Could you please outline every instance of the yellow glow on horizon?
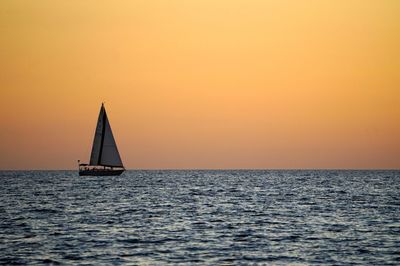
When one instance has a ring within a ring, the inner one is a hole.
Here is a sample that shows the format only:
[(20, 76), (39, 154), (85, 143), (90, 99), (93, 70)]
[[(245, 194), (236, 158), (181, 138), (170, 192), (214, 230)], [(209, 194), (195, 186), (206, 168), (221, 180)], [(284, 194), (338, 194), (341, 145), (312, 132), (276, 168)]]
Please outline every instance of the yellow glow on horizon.
[(124, 162), (128, 168), (400, 168), (400, 2), (396, 0), (332, 1), (251, 0), (191, 1), (176, 0), (132, 1), (21, 1), (7, 0), (2, 2), (0, 10), (0, 118), (2, 122), (0, 133), (0, 169), (67, 169), (76, 167), (76, 159), (88, 160), (96, 120), (101, 102), (105, 101), (111, 124)]

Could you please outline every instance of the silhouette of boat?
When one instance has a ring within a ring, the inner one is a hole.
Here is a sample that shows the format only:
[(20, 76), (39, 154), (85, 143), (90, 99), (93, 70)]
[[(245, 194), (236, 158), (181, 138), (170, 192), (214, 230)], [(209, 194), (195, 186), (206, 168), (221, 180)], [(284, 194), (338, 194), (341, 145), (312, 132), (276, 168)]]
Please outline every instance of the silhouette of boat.
[(79, 169), (79, 176), (116, 176), (120, 175), (125, 171), (111, 128), (104, 105), (102, 102), (95, 133), (89, 164), (81, 163), (78, 159)]

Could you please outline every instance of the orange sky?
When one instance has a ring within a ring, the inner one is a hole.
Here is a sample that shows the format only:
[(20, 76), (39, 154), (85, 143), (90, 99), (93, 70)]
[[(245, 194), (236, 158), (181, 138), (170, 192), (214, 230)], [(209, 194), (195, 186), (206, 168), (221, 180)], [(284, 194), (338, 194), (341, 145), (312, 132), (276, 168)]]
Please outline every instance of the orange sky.
[(105, 103), (122, 158), (127, 168), (352, 168), (400, 168), (400, 0), (323, 1), (317, 0), (260, 0), (138, 1), (35, 1), (3, 0), (0, 5), (0, 169), (75, 169), (77, 159), (88, 161), (96, 121), (101, 102)]

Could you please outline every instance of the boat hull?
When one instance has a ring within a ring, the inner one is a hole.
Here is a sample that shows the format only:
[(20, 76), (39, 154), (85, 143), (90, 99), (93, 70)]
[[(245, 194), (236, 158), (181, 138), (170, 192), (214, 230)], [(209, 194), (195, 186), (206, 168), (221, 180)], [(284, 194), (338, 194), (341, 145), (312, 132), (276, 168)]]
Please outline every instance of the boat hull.
[(121, 175), (124, 171), (123, 169), (116, 170), (108, 169), (89, 169), (87, 170), (79, 170), (79, 176), (117, 176)]

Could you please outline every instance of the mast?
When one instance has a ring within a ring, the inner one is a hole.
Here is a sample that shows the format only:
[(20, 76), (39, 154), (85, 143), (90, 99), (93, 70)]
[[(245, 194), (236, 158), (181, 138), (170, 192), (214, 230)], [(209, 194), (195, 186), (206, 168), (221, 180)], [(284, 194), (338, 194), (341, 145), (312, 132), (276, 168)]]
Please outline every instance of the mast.
[[(103, 111), (102, 120), (102, 128), (101, 141), (99, 154), (98, 159), (98, 163), (96, 164), (100, 165), (101, 164), (101, 160), (104, 143), (105, 127), (106, 118), (106, 114), (104, 106), (104, 103), (102, 103), (101, 110)], [(101, 111), (100, 112), (101, 114)]]

